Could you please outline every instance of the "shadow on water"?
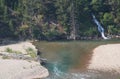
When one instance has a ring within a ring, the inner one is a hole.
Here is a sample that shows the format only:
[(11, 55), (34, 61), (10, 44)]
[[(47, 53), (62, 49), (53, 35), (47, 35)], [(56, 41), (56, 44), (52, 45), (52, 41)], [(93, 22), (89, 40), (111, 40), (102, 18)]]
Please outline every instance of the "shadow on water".
[(44, 42), (46, 41), (36, 42), (34, 43), (39, 49), (42, 53), (43, 52), (41, 56), (45, 58), (47, 58), (48, 61), (45, 66), (49, 71), (50, 72), (50, 76), (47, 78), (44, 79), (119, 79), (120, 77), (118, 74), (111, 73), (107, 72), (103, 72), (90, 70), (87, 70), (87, 65), (89, 64), (89, 60), (91, 59), (92, 54), (92, 50), (99, 45), (113, 43), (120, 43), (120, 41), (118, 40), (110, 40), (104, 41), (100, 40), (102, 41), (77, 41), (61, 42)]

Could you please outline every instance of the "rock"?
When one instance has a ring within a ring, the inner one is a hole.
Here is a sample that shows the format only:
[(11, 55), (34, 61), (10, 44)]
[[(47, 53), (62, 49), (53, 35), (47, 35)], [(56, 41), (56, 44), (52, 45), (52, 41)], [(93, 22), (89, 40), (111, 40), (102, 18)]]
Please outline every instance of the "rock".
[[(48, 70), (42, 66), (41, 65), (40, 63), (35, 61), (35, 58), (33, 58), (28, 54), (26, 50), (27, 48), (31, 48), (37, 52), (37, 48), (36, 50), (34, 45), (31, 44), (33, 43), (27, 42), (20, 42), (18, 43), (8, 45), (0, 46), (0, 59), (1, 57), (0, 62), (0, 79), (27, 79), (40, 78), (47, 77), (49, 74)], [(19, 51), (21, 52), (20, 54), (12, 52), (13, 53), (8, 52), (4, 52), (7, 47), (15, 51)], [(5, 57), (4, 58), (4, 59), (1, 58)], [(5, 59), (8, 58), (10, 59)], [(36, 54), (37, 56), (37, 53)]]
[(17, 60), (13, 59), (15, 60), (11, 59), (12, 60), (7, 59), (5, 60), (0, 60), (0, 71), (1, 69), (0, 75), (0, 79), (27, 79), (40, 78), (47, 77), (49, 74), (47, 69), (39, 65), (39, 63), (34, 61), (29, 62), (25, 60)]

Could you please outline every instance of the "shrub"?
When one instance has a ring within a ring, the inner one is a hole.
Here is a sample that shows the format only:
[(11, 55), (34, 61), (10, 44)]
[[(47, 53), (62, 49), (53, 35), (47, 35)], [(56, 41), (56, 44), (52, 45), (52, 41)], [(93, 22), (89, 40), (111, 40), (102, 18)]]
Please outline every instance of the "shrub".
[(26, 49), (26, 52), (33, 58), (35, 58), (37, 56), (35, 52), (35, 50), (33, 50), (33, 49), (29, 47), (29, 48)]
[(8, 47), (5, 49), (5, 52), (12, 53), (21, 54), (21, 52), (19, 51), (15, 51)]
[(5, 50), (5, 52), (13, 53), (13, 50), (11, 48), (7, 47)]

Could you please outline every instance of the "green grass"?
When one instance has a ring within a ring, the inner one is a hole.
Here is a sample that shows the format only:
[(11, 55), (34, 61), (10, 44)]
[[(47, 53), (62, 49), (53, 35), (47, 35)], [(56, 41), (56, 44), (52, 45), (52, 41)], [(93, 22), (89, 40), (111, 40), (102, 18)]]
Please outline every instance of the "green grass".
[(12, 50), (11, 48), (7, 47), (5, 50), (5, 52), (12, 53), (21, 54), (23, 52)]
[(7, 47), (5, 50), (5, 52), (12, 53), (13, 53), (13, 50), (11, 48)]
[(26, 49), (26, 52), (33, 58), (35, 58), (37, 56), (35, 50), (29, 47), (29, 48)]
[[(38, 55), (36, 55), (36, 51), (33, 49), (29, 47), (29, 48), (26, 49), (27, 54), (31, 56), (33, 58), (34, 58)], [(13, 50), (11, 48), (7, 47), (5, 50), (5, 52), (11, 53), (22, 54), (22, 52)], [(4, 58), (6, 58), (5, 56)]]

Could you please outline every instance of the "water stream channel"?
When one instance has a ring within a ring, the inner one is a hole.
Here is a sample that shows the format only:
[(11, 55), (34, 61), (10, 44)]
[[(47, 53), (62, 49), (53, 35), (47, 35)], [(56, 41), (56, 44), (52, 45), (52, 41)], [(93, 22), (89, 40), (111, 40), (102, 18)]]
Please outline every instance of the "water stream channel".
[(47, 78), (44, 79), (120, 79), (120, 75), (116, 74), (115, 75), (113, 71), (112, 73), (109, 72), (105, 72), (90, 70), (87, 69), (87, 67), (89, 64), (89, 62), (92, 56), (92, 50), (99, 45), (111, 43), (120, 43), (120, 41), (118, 40), (100, 40), (96, 41), (72, 41), (62, 42), (64, 41), (60, 42), (47, 42), (43, 41), (39, 42), (35, 42), (35, 44), (39, 49), (42, 53), (41, 57), (46, 58), (48, 60), (45, 66), (49, 71), (50, 72), (50, 76)]

